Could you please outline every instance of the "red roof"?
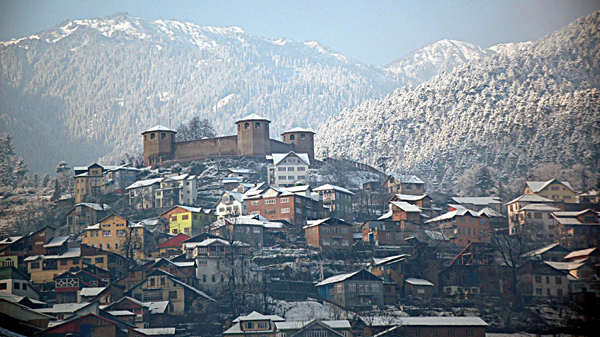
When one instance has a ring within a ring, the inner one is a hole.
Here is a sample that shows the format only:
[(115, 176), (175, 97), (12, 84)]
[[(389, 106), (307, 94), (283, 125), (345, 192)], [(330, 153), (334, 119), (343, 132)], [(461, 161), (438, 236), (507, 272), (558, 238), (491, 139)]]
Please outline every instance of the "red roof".
[(190, 237), (182, 233), (181, 233), (176, 236), (172, 238), (158, 246), (158, 248), (181, 247), (183, 241), (184, 241), (191, 238)]

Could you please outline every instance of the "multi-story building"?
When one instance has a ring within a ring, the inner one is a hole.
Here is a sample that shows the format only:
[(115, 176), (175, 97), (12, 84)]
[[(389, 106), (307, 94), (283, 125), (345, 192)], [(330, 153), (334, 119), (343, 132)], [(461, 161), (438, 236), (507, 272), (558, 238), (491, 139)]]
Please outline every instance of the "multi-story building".
[(523, 193), (525, 195), (534, 194), (557, 202), (572, 203), (576, 203), (576, 193), (570, 183), (565, 181), (561, 182), (555, 179), (552, 179), (547, 181), (528, 181)]
[(535, 260), (529, 260), (524, 265), (519, 268), (518, 275), (518, 281), (521, 292), (525, 295), (537, 297), (563, 297), (568, 296), (569, 288), (567, 273), (553, 267), (550, 262)]
[(65, 214), (69, 234), (74, 234), (79, 233), (89, 226), (96, 224), (101, 219), (105, 217), (107, 212), (111, 207), (103, 203), (102, 205), (94, 203), (78, 203)]
[(273, 153), (266, 156), (268, 163), (269, 161), (268, 172), (268, 184), (278, 187), (292, 186), (299, 182), (303, 184), (307, 182), (308, 169), (310, 165), (310, 160), (308, 154), (304, 153), (296, 153), (292, 151), (288, 153)]
[(452, 238), (457, 245), (464, 247), (473, 242), (490, 242), (490, 213), (495, 212), (490, 209), (484, 209), (479, 212), (472, 211), (461, 206), (451, 204), (450, 211), (424, 223), (428, 225), (437, 228), (442, 231), (447, 238)]
[(329, 184), (325, 184), (314, 189), (313, 191), (319, 193), (323, 201), (323, 205), (329, 209), (331, 215), (338, 218), (349, 220), (353, 215), (353, 197), (354, 193), (349, 190), (339, 186)]
[(197, 177), (194, 175), (184, 174), (182, 175), (165, 176), (160, 182), (160, 188), (154, 190), (154, 207), (158, 208), (167, 207), (171, 207), (178, 204), (189, 205), (193, 205), (197, 199)]
[(499, 213), (502, 213), (502, 203), (500, 197), (452, 197), (454, 203), (462, 206), (468, 209), (478, 212), (485, 208), (490, 208)]
[(205, 231), (205, 227), (217, 220), (217, 216), (209, 209), (205, 209), (181, 205), (177, 205), (160, 214), (161, 217), (168, 220), (168, 233), (173, 234), (183, 233), (190, 236), (197, 235)]
[(424, 189), (425, 183), (421, 179), (414, 175), (404, 175), (394, 172), (389, 175), (387, 179), (383, 185), (385, 193), (392, 194), (400, 194), (421, 195), (425, 194)]
[(597, 212), (590, 209), (580, 211), (566, 212), (559, 211), (551, 213), (556, 227), (555, 231), (557, 240), (564, 246), (569, 249), (580, 249), (592, 246), (596, 246), (600, 245), (600, 224)]
[(255, 311), (254, 311), (248, 315), (239, 317), (234, 320), (232, 326), (223, 333), (223, 336), (227, 337), (232, 336), (245, 336), (249, 334), (262, 337), (276, 337), (276, 332), (275, 323), (285, 321), (285, 319), (275, 315), (263, 315)]
[(383, 283), (382, 279), (363, 269), (355, 272), (333, 276), (326, 279), (316, 284), (318, 292), (320, 298), (334, 303), (346, 309), (351, 309), (372, 308), (372, 305), (383, 306)]
[(155, 207), (155, 202), (154, 198), (155, 194), (154, 191), (160, 188), (160, 183), (163, 178), (154, 178), (152, 179), (140, 180), (129, 186), (125, 188), (127, 189), (129, 196), (129, 205), (137, 208), (138, 209), (147, 209)]
[(488, 324), (479, 317), (403, 317), (397, 319), (394, 326), (386, 330), (377, 333), (377, 337), (410, 336), (442, 336), (465, 337), (486, 337), (485, 329)]
[(324, 249), (329, 249), (336, 250), (341, 249), (348, 250), (352, 249), (353, 237), (353, 225), (342, 220), (334, 218), (324, 218), (326, 219), (314, 220), (308, 220), (307, 224), (304, 228), (305, 232), (306, 242), (308, 246)]
[(117, 167), (111, 168), (107, 168), (104, 174), (105, 178), (105, 189), (113, 192), (117, 194), (122, 194), (126, 192), (125, 188), (136, 182), (139, 169), (125, 165), (122, 165)]
[(518, 219), (519, 227), (526, 230), (531, 240), (546, 242), (554, 242), (557, 226), (552, 214), (552, 213), (561, 211), (561, 209), (547, 204), (531, 203), (520, 208), (518, 213)]
[(42, 255), (46, 253), (46, 248), (43, 247), (54, 238), (55, 228), (48, 226), (43, 227), (43, 228), (24, 236), (8, 238), (3, 241), (3, 246), (0, 250), (0, 261), (3, 266), (14, 266), (23, 271), (27, 270), (27, 263), (25, 259), (30, 256), (37, 255)]
[(8, 267), (0, 267), (0, 294), (5, 293), (12, 294), (17, 296), (21, 296), (36, 300), (40, 300), (41, 296), (39, 292), (35, 288), (31, 286), (30, 282), (30, 278), (24, 273), (20, 271), (12, 265)]
[(216, 215), (220, 218), (234, 216), (246, 215), (246, 203), (244, 198), (244, 194), (236, 191), (224, 191), (224, 192), (216, 208)]
[(74, 167), (75, 179), (75, 203), (79, 203), (84, 202), (85, 197), (89, 195), (98, 195), (105, 187), (105, 176), (104, 178), (105, 167), (95, 163), (86, 167)]
[(135, 224), (120, 216), (113, 213), (100, 220), (98, 224), (87, 227), (82, 239), (82, 243), (95, 247), (117, 253), (126, 253), (129, 246), (135, 246), (131, 249), (135, 254), (135, 259), (145, 259), (150, 240), (149, 235), (145, 230), (144, 226), (140, 224)]
[(255, 215), (232, 217), (220, 219), (211, 224), (208, 228), (207, 232), (225, 238), (242, 242), (247, 243), (254, 247), (264, 247), (266, 227), (270, 227), (269, 225), (275, 223), (267, 221), (262, 221), (259, 215)]
[(524, 194), (510, 201), (506, 204), (508, 217), (509, 231), (510, 235), (517, 233), (521, 228), (521, 224), (524, 223), (525, 219), (522, 219), (521, 208), (531, 204), (545, 204), (545, 205), (558, 208), (559, 205), (553, 200), (540, 196), (532, 194)]

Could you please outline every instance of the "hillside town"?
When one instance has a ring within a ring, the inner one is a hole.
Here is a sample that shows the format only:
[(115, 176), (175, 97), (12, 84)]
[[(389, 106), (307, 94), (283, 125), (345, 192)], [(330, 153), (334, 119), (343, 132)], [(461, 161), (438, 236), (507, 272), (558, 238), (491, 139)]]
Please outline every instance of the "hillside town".
[(341, 158), (315, 157), (314, 131), (297, 127), (282, 133), (280, 139), (270, 139), (269, 120), (253, 113), (235, 122), (237, 135), (177, 141), (177, 131), (159, 124), (142, 132), (144, 154), (114, 167), (90, 162), (72, 169), (62, 162), (51, 194), (29, 199), (46, 200), (46, 206), (58, 215), (53, 222), (42, 216), (18, 226), (3, 225), (0, 241), (0, 331), (7, 336), (292, 336), (418, 336), (481, 337), (489, 333), (573, 334), (586, 335), (598, 320), (594, 315), (600, 293), (600, 191), (575, 189), (568, 180), (525, 181), (520, 195), (506, 200), (484, 185), (487, 175), (478, 176), (479, 195), (428, 194), (428, 184), (410, 172), (390, 172)]

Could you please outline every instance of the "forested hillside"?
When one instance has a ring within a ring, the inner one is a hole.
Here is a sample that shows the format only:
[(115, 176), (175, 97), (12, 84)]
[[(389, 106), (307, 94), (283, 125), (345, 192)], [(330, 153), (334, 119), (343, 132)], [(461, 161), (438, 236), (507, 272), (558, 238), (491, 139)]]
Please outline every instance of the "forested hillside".
[(497, 177), (506, 183), (519, 176), (526, 177), (529, 170), (541, 163), (556, 163), (566, 167), (579, 163), (594, 171), (598, 171), (600, 156), (600, 12), (595, 12), (521, 50), (500, 53), (459, 67), (451, 73), (436, 77), (412, 90), (400, 89), (380, 100), (371, 100), (331, 118), (319, 129), (320, 149), (327, 148), (330, 155), (337, 155), (376, 164), (379, 158), (389, 158), (386, 165), (391, 169), (418, 174), (438, 188), (451, 188), (459, 176), (467, 169), (483, 164), (493, 169)]

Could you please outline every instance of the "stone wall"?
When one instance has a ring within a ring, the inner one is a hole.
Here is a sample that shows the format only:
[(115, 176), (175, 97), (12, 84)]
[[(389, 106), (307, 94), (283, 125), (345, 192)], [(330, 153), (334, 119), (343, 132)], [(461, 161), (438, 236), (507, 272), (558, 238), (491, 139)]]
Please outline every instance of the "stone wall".
[(206, 139), (182, 142), (175, 143), (174, 160), (181, 160), (198, 158), (219, 157), (232, 157), (238, 155), (237, 140), (237, 136), (230, 136)]
[(270, 139), (270, 147), (271, 153), (287, 153), (291, 151), (294, 151), (294, 144), (290, 144), (284, 143), (280, 141), (272, 139)]

